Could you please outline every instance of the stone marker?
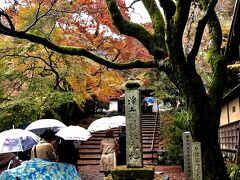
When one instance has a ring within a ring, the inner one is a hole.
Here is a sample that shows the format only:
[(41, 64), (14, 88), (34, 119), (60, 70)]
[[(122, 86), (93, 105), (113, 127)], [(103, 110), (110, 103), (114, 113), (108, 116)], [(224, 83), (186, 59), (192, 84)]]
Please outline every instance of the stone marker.
[(185, 179), (188, 180), (192, 180), (192, 138), (190, 132), (184, 132), (183, 135), (183, 145), (184, 161), (184, 169)]
[(139, 168), (143, 167), (143, 159), (142, 146), (141, 125), (141, 108), (140, 104), (141, 104), (140, 92), (139, 87), (141, 86), (137, 82), (132, 80), (132, 81), (127, 82), (125, 86), (126, 87), (125, 96), (125, 106), (126, 126), (126, 151), (127, 167), (133, 167), (131, 168), (139, 167)]
[(200, 142), (192, 142), (192, 164), (193, 176), (193, 180), (200, 180), (204, 179), (202, 177), (202, 165), (201, 150), (201, 146)]

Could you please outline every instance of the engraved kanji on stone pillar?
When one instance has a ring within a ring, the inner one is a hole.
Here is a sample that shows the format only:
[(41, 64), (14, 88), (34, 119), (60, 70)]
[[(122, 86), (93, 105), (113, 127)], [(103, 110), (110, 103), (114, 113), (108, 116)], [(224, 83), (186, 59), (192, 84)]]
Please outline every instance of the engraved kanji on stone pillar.
[(185, 179), (188, 180), (192, 180), (192, 138), (190, 132), (184, 132), (183, 135), (183, 145), (184, 161), (184, 169)]
[(201, 148), (201, 143), (199, 142), (193, 142), (192, 145), (192, 164), (193, 176), (193, 180), (201, 180), (203, 179), (202, 174), (202, 165)]
[(126, 86), (125, 97), (125, 106), (126, 126), (126, 149), (127, 163), (127, 167), (143, 167), (143, 160), (142, 145), (141, 124), (141, 108), (140, 103), (141, 105), (140, 91), (139, 87), (141, 86), (135, 81), (130, 81), (126, 83), (125, 88)]

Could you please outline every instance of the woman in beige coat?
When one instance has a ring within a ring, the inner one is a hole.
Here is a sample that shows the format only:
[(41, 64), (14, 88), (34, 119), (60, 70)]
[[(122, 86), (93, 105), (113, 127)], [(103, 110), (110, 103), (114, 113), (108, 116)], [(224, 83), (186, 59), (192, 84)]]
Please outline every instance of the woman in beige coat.
[(103, 172), (105, 176), (108, 176), (116, 165), (116, 152), (118, 152), (118, 144), (116, 140), (114, 138), (113, 134), (113, 130), (109, 129), (105, 132), (106, 135), (104, 139), (102, 139), (100, 146), (100, 150), (102, 154), (101, 156), (100, 163), (100, 172)]

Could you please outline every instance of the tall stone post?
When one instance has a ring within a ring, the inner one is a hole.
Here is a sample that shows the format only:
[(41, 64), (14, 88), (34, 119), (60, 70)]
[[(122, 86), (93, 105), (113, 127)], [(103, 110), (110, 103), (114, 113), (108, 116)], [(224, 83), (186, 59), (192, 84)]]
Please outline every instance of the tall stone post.
[(183, 135), (183, 145), (184, 161), (184, 168), (185, 180), (192, 180), (192, 138), (190, 132), (184, 132)]
[(143, 166), (143, 159), (142, 146), (141, 125), (141, 102), (140, 89), (140, 84), (135, 81), (130, 81), (126, 83), (125, 88), (126, 86), (125, 97), (125, 106), (126, 126), (126, 151), (127, 167), (138, 168), (144, 167)]
[(193, 176), (193, 180), (203, 180), (202, 173), (202, 164), (201, 147), (201, 143), (199, 142), (193, 142), (192, 145), (192, 166)]

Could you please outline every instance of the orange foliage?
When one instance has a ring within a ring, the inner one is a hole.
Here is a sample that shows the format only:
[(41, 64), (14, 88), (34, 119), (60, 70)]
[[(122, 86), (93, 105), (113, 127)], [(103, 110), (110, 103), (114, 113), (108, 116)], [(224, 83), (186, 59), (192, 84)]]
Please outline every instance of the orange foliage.
[[(113, 24), (107, 10), (106, 5), (104, 0), (54, 0), (21, 0), (17, 5), (13, 3), (7, 10), (11, 17), (17, 30), (24, 31), (29, 27), (28, 32), (47, 37), (57, 44), (84, 48), (105, 58), (110, 61), (124, 62), (139, 59), (146, 61), (152, 59), (147, 50), (138, 41), (133, 38), (121, 35)], [(93, 62), (89, 62), (87, 58), (71, 57), (62, 57), (57, 54), (50, 59), (58, 65), (54, 67), (58, 72), (62, 69), (68, 66), (77, 68), (74, 70), (70, 70), (64, 77), (71, 86), (74, 92), (78, 95), (80, 99), (89, 99), (93, 94), (103, 101), (108, 101), (110, 96), (117, 96), (119, 92), (120, 87), (123, 83), (123, 79), (117, 71), (112, 71)], [(38, 51), (30, 51), (27, 55), (36, 55), (48, 60), (48, 54), (44, 54), (44, 48), (37, 45)], [(122, 13), (126, 19), (130, 19), (128, 10), (124, 0), (118, 0), (119, 6)], [(23, 71), (30, 67), (33, 62), (29, 61), (18, 66), (18, 71)], [(44, 67), (44, 61), (34, 61), (36, 66)], [(39, 69), (34, 72), (40, 73), (43, 70)], [(66, 66), (66, 61), (68, 62)]]

